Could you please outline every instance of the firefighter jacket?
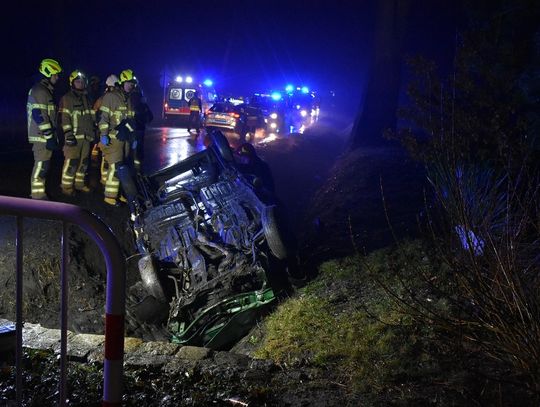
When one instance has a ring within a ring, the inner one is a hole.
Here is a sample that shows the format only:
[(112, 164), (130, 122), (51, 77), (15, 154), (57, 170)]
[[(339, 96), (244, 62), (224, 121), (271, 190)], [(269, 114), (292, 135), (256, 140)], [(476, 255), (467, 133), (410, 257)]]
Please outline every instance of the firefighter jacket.
[(68, 138), (73, 135), (78, 140), (86, 139), (91, 142), (94, 138), (95, 115), (89, 102), (86, 92), (72, 89), (61, 98), (59, 108), (59, 118), (65, 138)]
[(48, 79), (44, 78), (33, 86), (28, 93), (27, 108), (28, 134), (28, 141), (31, 143), (44, 143), (55, 135), (56, 123), (56, 106), (53, 97), (53, 86)]
[(194, 96), (190, 99), (188, 104), (190, 109), (190, 111), (202, 111), (202, 103), (200, 98)]
[(111, 139), (115, 139), (118, 133), (117, 126), (126, 119), (133, 119), (134, 115), (134, 111), (132, 105), (129, 95), (121, 89), (115, 89), (103, 95), (102, 103), (100, 107), (100, 111), (99, 130), (101, 135), (108, 134)]

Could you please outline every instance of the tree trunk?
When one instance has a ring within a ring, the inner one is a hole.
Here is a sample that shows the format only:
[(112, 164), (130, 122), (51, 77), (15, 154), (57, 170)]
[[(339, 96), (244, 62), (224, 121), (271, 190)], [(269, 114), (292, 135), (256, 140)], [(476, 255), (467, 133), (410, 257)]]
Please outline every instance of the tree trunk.
[(380, 0), (378, 3), (377, 24), (370, 76), (365, 93), (364, 102), (356, 118), (351, 135), (350, 145), (352, 149), (360, 147), (377, 147), (385, 145), (387, 141), (383, 138), (383, 132), (387, 129), (395, 129), (397, 120), (396, 115), (400, 88), (402, 59), (401, 50), (409, 6), (409, 0)]

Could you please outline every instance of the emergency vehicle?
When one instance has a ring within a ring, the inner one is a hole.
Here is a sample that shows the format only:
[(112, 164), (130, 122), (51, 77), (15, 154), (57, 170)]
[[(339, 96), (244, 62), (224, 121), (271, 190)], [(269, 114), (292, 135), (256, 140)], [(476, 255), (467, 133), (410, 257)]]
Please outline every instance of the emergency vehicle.
[(164, 97), (162, 115), (163, 119), (177, 119), (185, 121), (189, 120), (190, 110), (188, 104), (189, 100), (194, 96), (195, 91), (198, 91), (200, 97), (202, 102), (202, 111), (205, 112), (213, 105), (216, 99), (216, 94), (212, 81), (208, 79), (201, 83), (195, 81), (194, 77), (188, 76), (177, 76), (173, 81), (169, 82), (164, 90)]

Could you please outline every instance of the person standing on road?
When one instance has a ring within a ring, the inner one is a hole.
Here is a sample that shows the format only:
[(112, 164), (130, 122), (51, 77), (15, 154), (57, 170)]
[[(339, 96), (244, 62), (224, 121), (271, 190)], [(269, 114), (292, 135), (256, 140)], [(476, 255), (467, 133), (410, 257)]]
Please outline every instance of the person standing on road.
[[(105, 83), (106, 87), (103, 94), (98, 98), (96, 100), (93, 105), (93, 109), (95, 113), (96, 119), (96, 123), (99, 124), (101, 116), (100, 108), (102, 104), (103, 98), (105, 94), (112, 91), (119, 86), (118, 84), (119, 80), (117, 76), (111, 73), (107, 78)], [(101, 153), (100, 170), (100, 180), (101, 184), (105, 185), (107, 177), (108, 165), (107, 161), (105, 159), (105, 155)], [(97, 159), (103, 147), (98, 139), (98, 142), (94, 146), (92, 152), (92, 156)]]
[(189, 101), (188, 104), (190, 111), (189, 121), (188, 128), (188, 132), (190, 132), (192, 128), (195, 128), (197, 134), (199, 133), (202, 108), (202, 101), (199, 95), (198, 91), (195, 91), (192, 97)]
[(50, 161), (53, 151), (59, 149), (58, 140), (56, 134), (56, 120), (57, 108), (53, 96), (54, 87), (57, 82), (62, 69), (59, 63), (53, 59), (43, 59), (40, 64), (39, 71), (43, 77), (30, 90), (28, 94), (27, 109), (28, 133), (28, 140), (33, 146), (34, 164), (31, 176), (31, 198), (36, 199), (48, 200), (46, 192), (46, 178), (50, 165)]
[(61, 189), (63, 194), (70, 196), (74, 195), (75, 190), (83, 192), (89, 192), (90, 188), (85, 185), (85, 178), (88, 167), (91, 143), (95, 140), (95, 116), (88, 98), (86, 90), (87, 85), (86, 80), (86, 76), (82, 72), (75, 70), (70, 74), (69, 81), (71, 88), (61, 99), (59, 109), (59, 118), (64, 136), (64, 146), (63, 150), (65, 159), (62, 171)]
[(133, 164), (136, 171), (140, 171), (142, 166), (142, 162), (144, 158), (144, 136), (147, 124), (153, 120), (153, 115), (148, 105), (142, 90), (138, 83), (130, 95), (134, 113), (135, 125), (134, 140), (131, 144)]
[(117, 171), (124, 165), (129, 153), (130, 144), (135, 128), (134, 119), (134, 112), (131, 101), (130, 95), (137, 81), (136, 77), (131, 69), (127, 69), (122, 71), (119, 77), (119, 83), (120, 87), (112, 90), (104, 95), (100, 109), (100, 115), (99, 128), (101, 136), (100, 140), (105, 159), (109, 164), (109, 168), (105, 185), (105, 203), (116, 206), (119, 206), (127, 200), (119, 194), (120, 182), (117, 175)]
[(101, 92), (100, 88), (101, 86), (101, 82), (98, 76), (94, 75), (92, 75), (88, 81), (87, 90), (87, 94), (89, 102), (93, 105), (100, 96)]

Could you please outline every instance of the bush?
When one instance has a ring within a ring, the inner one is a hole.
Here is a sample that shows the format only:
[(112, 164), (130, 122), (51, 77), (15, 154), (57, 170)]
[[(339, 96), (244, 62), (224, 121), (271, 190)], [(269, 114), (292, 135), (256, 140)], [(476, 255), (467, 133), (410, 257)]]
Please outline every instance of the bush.
[(430, 305), (424, 308), (412, 295), (400, 301), (414, 320), (436, 325), (442, 340), (456, 344), (458, 353), (475, 361), (475, 375), (487, 382), (497, 381), (502, 395), (510, 398), (516, 387), (524, 387), (529, 393), (522, 393), (529, 402), (540, 394), (540, 278), (538, 240), (540, 222), (538, 200), (539, 177), (538, 154), (540, 150), (538, 103), (540, 58), (539, 38), (537, 23), (540, 12), (538, 4), (527, 0), (516, 2), (494, 1), (487, 13), (480, 3), (468, 7), (472, 17), (477, 12), (468, 31), (456, 35), (456, 52), (452, 75), (446, 81), (439, 79), (434, 64), (421, 58), (412, 59), (411, 65), (416, 75), (409, 88), (410, 105), (402, 109), (403, 118), (410, 127), (398, 136), (411, 153), (425, 163), (433, 189), (427, 196), (424, 222), (433, 250), (431, 258), (448, 270), (444, 279), (425, 277), (425, 287), (447, 303), (451, 313), (441, 313)]

